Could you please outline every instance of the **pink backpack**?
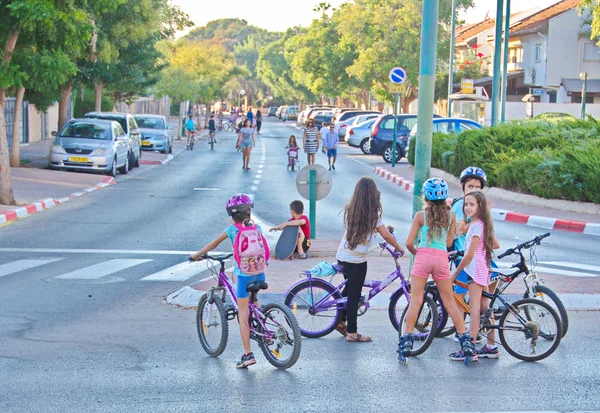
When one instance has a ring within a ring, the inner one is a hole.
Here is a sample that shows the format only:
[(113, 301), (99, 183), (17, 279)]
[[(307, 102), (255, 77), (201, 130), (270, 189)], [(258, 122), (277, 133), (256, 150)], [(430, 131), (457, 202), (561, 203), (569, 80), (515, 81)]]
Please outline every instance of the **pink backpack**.
[(234, 258), (241, 272), (248, 275), (257, 275), (265, 272), (270, 258), (270, 253), (267, 241), (262, 234), (255, 223), (251, 221), (247, 221), (245, 226), (240, 223), (233, 224), (239, 229), (233, 244)]

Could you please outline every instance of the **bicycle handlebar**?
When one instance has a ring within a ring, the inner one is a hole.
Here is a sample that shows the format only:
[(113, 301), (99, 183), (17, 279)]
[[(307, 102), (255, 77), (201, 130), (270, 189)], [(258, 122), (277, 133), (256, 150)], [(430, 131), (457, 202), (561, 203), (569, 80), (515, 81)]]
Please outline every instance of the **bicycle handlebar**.
[(528, 249), (536, 245), (541, 245), (541, 240), (551, 235), (550, 233), (544, 233), (546, 234), (539, 235), (532, 239), (528, 241), (522, 243), (516, 246), (517, 247), (510, 248), (503, 253), (498, 256), (498, 259), (501, 259), (507, 256), (512, 255), (516, 253), (520, 253), (522, 249)]

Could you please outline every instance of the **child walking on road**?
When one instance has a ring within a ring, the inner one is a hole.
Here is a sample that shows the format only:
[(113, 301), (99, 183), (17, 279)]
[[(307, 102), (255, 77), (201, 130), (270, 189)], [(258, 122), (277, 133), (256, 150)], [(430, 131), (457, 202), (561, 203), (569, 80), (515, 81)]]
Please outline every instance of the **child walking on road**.
[[(236, 261), (234, 259), (234, 273), (237, 278), (238, 319), (240, 327), (240, 332), (244, 349), (244, 353), (236, 365), (237, 368), (244, 368), (257, 363), (251, 350), (250, 339), (250, 332), (248, 323), (249, 317), (249, 310), (248, 305), (249, 299), (249, 295), (246, 289), (248, 285), (254, 282), (262, 282), (266, 281), (265, 273), (254, 275), (249, 275), (242, 273)], [(218, 247), (225, 239), (229, 238), (234, 245), (235, 240), (238, 233), (244, 224), (251, 221), (251, 211), (254, 206), (253, 202), (249, 196), (245, 194), (236, 194), (226, 203), (226, 210), (228, 215), (232, 217), (232, 223), (225, 229), (223, 233), (196, 253), (190, 255), (190, 259), (194, 261), (199, 261), (203, 259), (202, 256)], [(263, 237), (264, 247), (269, 249)], [(259, 231), (262, 235), (262, 229), (258, 226)]]
[(382, 222), (382, 215), (381, 194), (374, 180), (368, 177), (363, 177), (357, 183), (352, 196), (344, 211), (344, 234), (337, 251), (336, 257), (342, 269), (344, 278), (348, 280), (341, 295), (348, 297), (346, 311), (340, 323), (336, 326), (336, 330), (345, 335), (348, 342), (371, 342), (373, 338), (357, 333), (357, 316), (359, 301), (367, 271), (367, 261), (369, 250), (377, 232), (403, 256), (404, 250)]
[[(409, 307), (406, 317), (405, 335), (401, 336), (398, 348), (400, 362), (406, 364), (406, 358), (410, 356), (415, 339), (413, 333), (423, 301), (425, 286), (431, 274), (437, 286), (446, 309), (451, 318), (458, 333), (462, 350), (458, 352), (465, 356), (476, 358), (474, 343), (465, 328), (462, 311), (458, 307), (453, 296), (451, 275), (449, 270), (447, 248), (452, 245), (456, 226), (455, 217), (446, 201), (448, 194), (448, 184), (440, 178), (430, 178), (423, 184), (423, 190), (425, 197), (425, 208), (415, 215), (406, 243), (407, 248), (415, 257), (411, 275), (411, 294)], [(414, 242), (419, 237), (418, 248), (414, 248)]]
[[(490, 266), (494, 249), (500, 246), (494, 235), (492, 218), (486, 199), (483, 193), (479, 191), (475, 191), (466, 195), (464, 199), (464, 213), (471, 220), (466, 239), (467, 245), (463, 259), (454, 272), (452, 279), (456, 279), (464, 269), (468, 277), (468, 281), (470, 324), (470, 337), (476, 337), (479, 331), (481, 310), (488, 307), (488, 299), (482, 296), (483, 291), (489, 292), (490, 276)], [(499, 358), (499, 352), (495, 342), (495, 329), (490, 329), (486, 345), (477, 351), (474, 360), (478, 357), (487, 358)], [(465, 356), (462, 351), (449, 355), (454, 360), (464, 360)]]

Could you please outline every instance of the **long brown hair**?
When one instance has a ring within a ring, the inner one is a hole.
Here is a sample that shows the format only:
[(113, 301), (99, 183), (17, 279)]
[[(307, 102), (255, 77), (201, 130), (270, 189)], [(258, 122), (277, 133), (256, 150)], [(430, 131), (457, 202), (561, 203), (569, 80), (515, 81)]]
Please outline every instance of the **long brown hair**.
[[(494, 245), (494, 233), (493, 222), (487, 200), (484, 194), (480, 191), (473, 191), (465, 196), (465, 201), (468, 196), (475, 198), (477, 205), (477, 217), (484, 225), (484, 231), (483, 238), (487, 264), (489, 266), (492, 260)], [(463, 205), (463, 213), (464, 211), (464, 203)]]
[(346, 231), (346, 237), (348, 248), (354, 250), (358, 245), (367, 243), (373, 235), (382, 216), (381, 194), (374, 180), (368, 177), (362, 177), (355, 186), (354, 192), (344, 211), (344, 224)]
[(426, 224), (428, 227), (427, 238), (429, 244), (435, 239), (441, 238), (445, 229), (449, 228), (450, 222), (451, 207), (443, 200), (431, 201), (426, 199), (426, 205), (423, 213), (426, 214)]

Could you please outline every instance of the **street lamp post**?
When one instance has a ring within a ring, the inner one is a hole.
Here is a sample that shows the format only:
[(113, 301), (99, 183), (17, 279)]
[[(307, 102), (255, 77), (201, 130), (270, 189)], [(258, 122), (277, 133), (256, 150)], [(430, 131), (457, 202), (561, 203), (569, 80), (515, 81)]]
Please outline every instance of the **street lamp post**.
[(491, 126), (495, 126), (498, 120), (498, 114), (500, 95), (501, 75), (500, 70), (501, 66), (502, 44), (502, 32), (503, 10), (504, 3), (503, 0), (497, 0), (497, 6), (495, 28), (495, 40), (494, 49), (493, 70), (492, 93), (492, 101)]
[(585, 113), (586, 115), (585, 109), (586, 105), (587, 85), (588, 74), (587, 72), (584, 72), (580, 73), (580, 79), (583, 80), (582, 91), (582, 97), (581, 114), (581, 118), (585, 120)]
[(452, 0), (452, 16), (451, 29), (450, 46), (449, 69), (448, 101), (447, 116), (451, 118), (452, 114), (451, 108), (452, 102), (450, 96), (453, 92), (454, 70), (454, 64), (455, 42), (456, 20), (456, 0)]

